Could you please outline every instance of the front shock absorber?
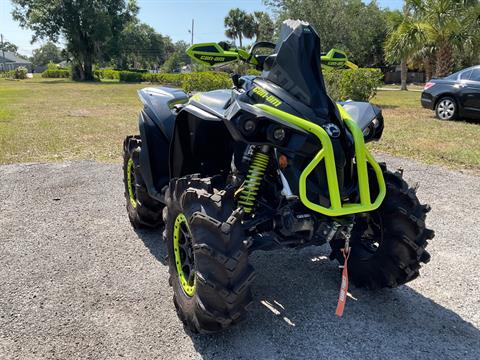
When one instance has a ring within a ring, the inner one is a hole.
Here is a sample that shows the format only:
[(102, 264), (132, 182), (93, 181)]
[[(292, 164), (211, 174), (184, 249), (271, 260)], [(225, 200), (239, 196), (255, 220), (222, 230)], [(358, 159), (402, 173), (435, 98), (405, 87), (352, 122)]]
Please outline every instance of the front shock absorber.
[(249, 169), (247, 173), (245, 181), (241, 188), (241, 191), (239, 197), (238, 204), (244, 209), (245, 213), (251, 213), (254, 207), (255, 203), (264, 175), (269, 163), (270, 156), (268, 155), (269, 147), (265, 146), (260, 150), (256, 149), (253, 154)]

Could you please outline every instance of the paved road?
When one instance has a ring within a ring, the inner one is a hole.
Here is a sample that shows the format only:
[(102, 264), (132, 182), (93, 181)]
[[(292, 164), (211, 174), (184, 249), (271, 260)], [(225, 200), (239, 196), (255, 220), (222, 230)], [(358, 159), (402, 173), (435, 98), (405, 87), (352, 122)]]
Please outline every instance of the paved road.
[(220, 335), (208, 336), (188, 336), (175, 315), (159, 233), (132, 231), (124, 212), (120, 166), (87, 162), (77, 162), (58, 164), (8, 165), (0, 168), (0, 359), (109, 359), (114, 358), (217, 359), (290, 359), (299, 358), (366, 359), (480, 359), (479, 249), (480, 177), (390, 158), (389, 162), (398, 165), (403, 162), (407, 179), (418, 182), (420, 199), (434, 207), (427, 224), (438, 233), (429, 248), (433, 260), (423, 269), (422, 277), (407, 286), (373, 293), (356, 289), (351, 290), (357, 301), (349, 300), (344, 317), (338, 320), (334, 315), (339, 283), (337, 267), (326, 259), (327, 249), (310, 247), (300, 251), (283, 251), (254, 254), (252, 260), (258, 275), (253, 289), (255, 301), (249, 321)]

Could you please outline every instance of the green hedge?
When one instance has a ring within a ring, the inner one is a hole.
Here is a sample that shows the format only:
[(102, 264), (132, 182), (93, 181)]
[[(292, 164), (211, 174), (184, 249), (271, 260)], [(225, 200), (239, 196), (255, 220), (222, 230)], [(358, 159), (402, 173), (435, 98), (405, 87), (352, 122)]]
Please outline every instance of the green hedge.
[(27, 79), (28, 70), (26, 67), (20, 66), (14, 70), (4, 71), (5, 72), (0, 72), (0, 78), (17, 79), (21, 80), (23, 79)]
[[(95, 77), (100, 80), (104, 79), (119, 80), (122, 82), (144, 82), (158, 83), (164, 85), (182, 88), (187, 92), (196, 91), (206, 91), (224, 88), (230, 88), (232, 85), (230, 75), (224, 72), (204, 72), (182, 73), (148, 73), (136, 71), (119, 71), (111, 69), (95, 70)], [(324, 77), (328, 93), (333, 100), (338, 101), (346, 100), (367, 101), (373, 97), (376, 93), (377, 87), (381, 84), (382, 74), (379, 69), (371, 69), (361, 68), (354, 70), (350, 69), (344, 70), (323, 70)], [(247, 73), (250, 75), (258, 75), (261, 73), (251, 68)], [(47, 70), (47, 72), (54, 72), (55, 74), (63, 70)]]
[(155, 83), (158, 83), (171, 86), (182, 87), (182, 85), (184, 78), (187, 74), (181, 73), (145, 73), (147, 74), (143, 74), (143, 81)]
[(15, 74), (15, 71), (14, 70), (10, 70), (8, 71), (4, 71), (0, 72), (0, 78), (14, 78)]
[(378, 87), (380, 86), (383, 75), (380, 69), (360, 68), (355, 70), (351, 69), (343, 70), (323, 70), (325, 82), (329, 96), (335, 101), (353, 100), (356, 101), (367, 101), (375, 95)]
[(42, 77), (45, 78), (69, 78), (70, 76), (70, 72), (69, 70), (61, 69), (54, 69), (56, 70), (51, 69), (50, 70), (46, 70), (42, 73)]
[[(377, 88), (381, 84), (382, 74), (379, 69), (368, 69), (363, 68), (354, 70), (324, 70), (324, 75), (325, 81), (329, 95), (336, 101), (345, 100), (367, 101), (375, 96)], [(233, 85), (229, 74), (222, 72), (195, 72), (193, 73), (158, 73), (154, 74), (148, 73), (143, 74), (142, 80), (147, 82), (158, 83), (165, 85), (180, 87), (187, 91), (206, 91), (224, 88), (229, 88)], [(252, 69), (247, 73), (250, 75), (259, 75), (258, 71)]]
[(188, 92), (193, 91), (208, 91), (218, 89), (229, 88), (233, 85), (229, 74), (222, 72), (194, 72), (192, 73), (159, 73), (153, 74), (149, 73), (143, 74), (143, 81), (158, 83), (165, 85), (180, 87)]
[(228, 88), (232, 87), (232, 83), (230, 75), (226, 73), (220, 72), (199, 72), (197, 73), (192, 73), (184, 74), (184, 76), (181, 87), (187, 92), (194, 91), (208, 91), (218, 89)]
[(120, 82), (141, 82), (142, 80), (142, 73), (130, 71), (120, 71), (119, 74), (119, 78)]
[(15, 70), (8, 70), (10, 71), (6, 71), (0, 72), (0, 77), (2, 78), (11, 79), (15, 79), (15, 74), (16, 76)]
[(94, 77), (99, 80), (105, 79), (112, 80), (119, 80), (120, 76), (120, 71), (119, 71), (112, 69), (104, 69), (100, 70), (95, 70), (94, 73)]
[(262, 72), (258, 70), (251, 68), (246, 71), (246, 75), (260, 76)]

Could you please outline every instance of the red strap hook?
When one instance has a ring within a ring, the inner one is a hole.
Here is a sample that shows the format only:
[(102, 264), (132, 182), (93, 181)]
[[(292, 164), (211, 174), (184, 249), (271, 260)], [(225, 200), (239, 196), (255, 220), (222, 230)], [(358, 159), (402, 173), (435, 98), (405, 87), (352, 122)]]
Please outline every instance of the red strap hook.
[(348, 291), (348, 259), (350, 255), (350, 251), (351, 249), (347, 242), (345, 248), (340, 249), (344, 258), (344, 262), (342, 274), (342, 279), (337, 306), (335, 314), (340, 317), (343, 315), (344, 310), (346, 302)]

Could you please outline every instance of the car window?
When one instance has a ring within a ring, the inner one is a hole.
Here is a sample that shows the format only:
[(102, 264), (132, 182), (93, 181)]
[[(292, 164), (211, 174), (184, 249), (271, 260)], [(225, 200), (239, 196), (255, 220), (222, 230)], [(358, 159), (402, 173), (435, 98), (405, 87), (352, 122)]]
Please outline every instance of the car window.
[(461, 80), (465, 80), (469, 79), (472, 72), (472, 70), (468, 70), (466, 71), (465, 71), (460, 74), (460, 78)]
[(455, 72), (457, 73), (454, 73), (446, 77), (445, 78), (445, 79), (450, 80), (457, 80), (458, 76), (460, 72)]
[(480, 68), (476, 68), (478, 69), (473, 69), (469, 78), (470, 80), (475, 81), (479, 81), (480, 83)]

